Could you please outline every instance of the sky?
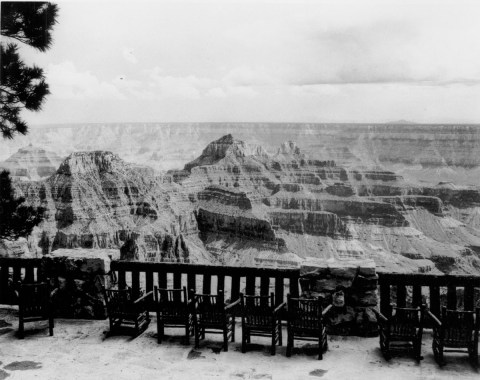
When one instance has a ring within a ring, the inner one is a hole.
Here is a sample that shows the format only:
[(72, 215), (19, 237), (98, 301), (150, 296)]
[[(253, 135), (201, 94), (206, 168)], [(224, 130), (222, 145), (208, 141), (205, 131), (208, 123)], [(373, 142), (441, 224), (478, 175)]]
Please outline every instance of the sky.
[(403, 119), (423, 123), (480, 123), (480, 1), (369, 1), (223, 1), (134, 1), (58, 1), (60, 9), (52, 48), (43, 54), (25, 46), (21, 51), (26, 61), (44, 68), (51, 92), (41, 112), (23, 114), (29, 124), (133, 122), (385, 122)]

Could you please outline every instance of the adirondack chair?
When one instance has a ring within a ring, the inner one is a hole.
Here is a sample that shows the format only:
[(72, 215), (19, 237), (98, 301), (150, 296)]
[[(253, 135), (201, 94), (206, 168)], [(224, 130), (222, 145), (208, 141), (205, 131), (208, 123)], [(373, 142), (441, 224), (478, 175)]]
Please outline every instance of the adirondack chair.
[(272, 293), (268, 296), (257, 296), (243, 295), (241, 292), (240, 296), (241, 304), (242, 326), (242, 353), (246, 353), (247, 345), (251, 341), (251, 336), (260, 336), (271, 337), (271, 355), (275, 355), (276, 351), (276, 344), (282, 346), (282, 330), (280, 313), (285, 307), (287, 303), (283, 303), (276, 307), (274, 301), (274, 294)]
[(49, 284), (45, 282), (30, 284), (20, 283), (18, 292), (19, 306), (19, 324), (18, 337), (23, 340), (24, 336), (24, 324), (28, 322), (33, 322), (37, 321), (48, 320), (49, 324), (49, 332), (50, 336), (53, 336), (54, 322), (53, 310), (51, 298), (51, 292)]
[(148, 298), (152, 296), (153, 292), (151, 291), (143, 295), (139, 292), (135, 292), (130, 288), (117, 290), (113, 289), (107, 289), (103, 288), (109, 320), (110, 330), (109, 334), (119, 331), (124, 326), (129, 327), (133, 327), (134, 336), (136, 336), (143, 332), (148, 326), (150, 322), (150, 317), (148, 307)]
[(438, 364), (442, 366), (446, 364), (444, 357), (444, 352), (459, 352), (468, 353), (472, 364), (478, 365), (478, 350), (480, 323), (480, 307), (473, 311), (467, 311), (447, 310), (446, 307), (442, 307), (441, 318), (440, 320), (433, 314), (429, 310), (428, 313), (434, 323), (432, 348), (434, 353), (434, 357)]
[(287, 296), (287, 311), (288, 309), (287, 330), (288, 334), (287, 341), (287, 347), (286, 356), (290, 358), (295, 339), (302, 340), (318, 340), (319, 348), (318, 360), (323, 359), (323, 352), (328, 349), (328, 345), (326, 329), (324, 322), (324, 318), (331, 309), (333, 305), (328, 305), (324, 310), (322, 306), (323, 300), (321, 297), (308, 299), (300, 298), (292, 298), (289, 293)]
[(220, 291), (218, 295), (202, 294), (194, 294), (193, 298), (194, 306), (195, 343), (195, 348), (198, 348), (200, 339), (205, 339), (205, 333), (223, 334), (223, 347), (224, 351), (228, 351), (228, 340), (235, 341), (235, 319), (234, 310), (235, 306), (239, 304), (240, 300), (227, 304), (225, 304), (224, 293)]
[(401, 308), (390, 305), (390, 313), (391, 317), (387, 318), (377, 310), (373, 309), (377, 316), (379, 326), (380, 340), (380, 348), (386, 360), (390, 360), (393, 351), (411, 348), (413, 348), (414, 357), (418, 361), (422, 360), (421, 349), (425, 309), (425, 305), (415, 308)]
[(165, 289), (154, 286), (154, 292), (155, 306), (157, 318), (157, 337), (158, 343), (161, 343), (164, 333), (165, 326), (170, 327), (183, 327), (185, 330), (185, 338), (186, 344), (189, 344), (189, 338), (194, 335), (193, 311), (187, 295), (186, 287), (179, 289)]

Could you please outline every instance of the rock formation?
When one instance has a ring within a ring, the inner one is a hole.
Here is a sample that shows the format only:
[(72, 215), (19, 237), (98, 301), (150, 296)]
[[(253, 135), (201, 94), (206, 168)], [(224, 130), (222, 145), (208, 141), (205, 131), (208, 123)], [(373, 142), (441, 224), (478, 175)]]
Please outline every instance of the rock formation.
[(6, 160), (0, 163), (0, 170), (8, 170), (12, 178), (26, 181), (33, 180), (38, 180), (46, 178), (54, 174), (62, 161), (62, 158), (55, 153), (31, 145), (20, 149)]
[[(61, 164), (56, 173), (43, 182), (18, 183), (19, 193), (25, 196), (30, 203), (41, 205), (46, 208), (46, 219), (37, 232), (42, 231), (41, 242), (48, 247), (47, 251), (63, 248), (103, 248), (120, 247), (127, 241), (135, 240), (138, 245), (138, 259), (145, 260), (158, 261), (162, 258), (180, 261), (192, 257), (195, 262), (197, 246), (200, 251), (198, 258), (201, 262), (208, 254), (199, 245), (197, 224), (192, 205), (176, 183), (164, 182), (162, 177), (156, 176), (152, 169), (126, 163), (116, 155), (109, 152), (74, 152)], [(191, 241), (194, 248), (189, 249), (186, 242)]]
[[(425, 171), (459, 167), (474, 182), (472, 175), (480, 165), (475, 152), (480, 133), (468, 126), (427, 126), (305, 125), (301, 126), (260, 124), (254, 134), (250, 124), (235, 129), (241, 136), (250, 133), (250, 144), (229, 134), (212, 141), (180, 170), (173, 170), (161, 175), (146, 166), (128, 164), (113, 153), (101, 151), (71, 153), (49, 179), (36, 182), (18, 182), (17, 192), (26, 196), (30, 203), (44, 206), (47, 210), (47, 219), (29, 240), (30, 247), (44, 253), (58, 248), (83, 247), (93, 248), (124, 247), (125, 255), (143, 260), (165, 260), (252, 265), (259, 262), (292, 262), (309, 257), (338, 260), (373, 258), (379, 270), (413, 272), (480, 273), (480, 192), (477, 186), (468, 185), (465, 178), (461, 184), (428, 182), (435, 176), (428, 175), (429, 180), (420, 183), (416, 175)], [(207, 127), (192, 125), (185, 130), (197, 137), (195, 144), (222, 131), (228, 125)], [(147, 124), (131, 135), (134, 142), (145, 131), (159, 137), (162, 132)], [(187, 136), (175, 133), (170, 138), (181, 146)], [(157, 158), (165, 156), (171, 147), (162, 142), (164, 150), (155, 151)], [(124, 138), (125, 131), (117, 127), (118, 139)], [(148, 149), (140, 143), (149, 152), (156, 142), (148, 141)], [(269, 141), (264, 149), (257, 141)], [(452, 147), (446, 146), (453, 137)]]

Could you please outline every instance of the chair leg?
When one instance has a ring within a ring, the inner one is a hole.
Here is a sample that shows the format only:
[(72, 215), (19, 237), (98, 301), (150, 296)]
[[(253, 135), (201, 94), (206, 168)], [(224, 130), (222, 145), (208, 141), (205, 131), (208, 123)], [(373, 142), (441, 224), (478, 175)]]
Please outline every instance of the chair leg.
[(234, 342), (235, 342), (235, 326), (236, 320), (235, 322), (235, 318), (233, 315), (232, 320), (232, 336), (231, 341)]
[(247, 338), (247, 333), (245, 328), (242, 328), (242, 345), (241, 349), (242, 353), (244, 353), (246, 352)]
[(194, 327), (195, 343), (195, 348), (199, 348), (199, 343), (201, 332), (201, 328), (197, 326)]
[(53, 317), (49, 317), (49, 335), (52, 336), (54, 335), (54, 330), (53, 332), (54, 326), (54, 321)]
[(18, 336), (20, 339), (24, 339), (24, 324), (23, 320), (20, 320), (19, 323)]
[(186, 345), (189, 345), (190, 343), (190, 325), (188, 320), (187, 319), (185, 326), (185, 341)]
[(278, 328), (279, 332), (278, 330), (279, 336), (279, 346), (282, 346), (283, 345), (283, 341), (282, 326), (281, 320), (279, 320), (278, 323)]
[(277, 336), (276, 329), (275, 327), (272, 332), (271, 350), (271, 355), (275, 355), (276, 353), (276, 340)]
[(293, 335), (294, 334), (289, 331), (288, 332), (287, 341), (287, 345), (286, 356), (289, 357), (290, 357), (292, 352), (293, 346), (293, 342), (294, 340)]
[(323, 338), (322, 334), (319, 338), (319, 349), (318, 360), (323, 360), (323, 353), (324, 345)]
[(223, 329), (223, 349), (226, 353), (228, 350), (228, 323)]

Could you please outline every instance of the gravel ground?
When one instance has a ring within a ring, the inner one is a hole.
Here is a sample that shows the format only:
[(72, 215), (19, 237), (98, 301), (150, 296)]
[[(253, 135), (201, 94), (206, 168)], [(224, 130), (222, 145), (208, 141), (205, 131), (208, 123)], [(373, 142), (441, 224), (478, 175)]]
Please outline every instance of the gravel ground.
[[(450, 379), (454, 378), (479, 379), (480, 373), (470, 365), (465, 354), (448, 354), (447, 364), (442, 370), (435, 364), (431, 350), (431, 334), (428, 330), (424, 336), (423, 354), (425, 358), (419, 365), (410, 356), (398, 356), (386, 363), (378, 348), (378, 338), (364, 338), (331, 336), (329, 343), (329, 350), (322, 361), (317, 360), (315, 346), (308, 342), (296, 341), (296, 347), (291, 358), (285, 356), (286, 347), (279, 347), (275, 356), (269, 355), (268, 338), (254, 337), (247, 353), (242, 354), (240, 350), (241, 330), (237, 324), (237, 342), (230, 343), (228, 352), (221, 351), (220, 335), (208, 335), (197, 350), (193, 348), (193, 338), (190, 346), (182, 344), (179, 329), (166, 329), (167, 336), (163, 344), (157, 345), (155, 317), (146, 332), (134, 339), (127, 336), (106, 337), (108, 321), (71, 320), (57, 319), (54, 337), (48, 336), (47, 323), (41, 322), (26, 325), (26, 335), (24, 340), (19, 340), (15, 334), (18, 325), (17, 312), (14, 308), (2, 308), (0, 312), (0, 380), (29, 379), (110, 379), (114, 380), (157, 379), (238, 379), (380, 379)], [(286, 343), (286, 331), (284, 327), (284, 340)]]

